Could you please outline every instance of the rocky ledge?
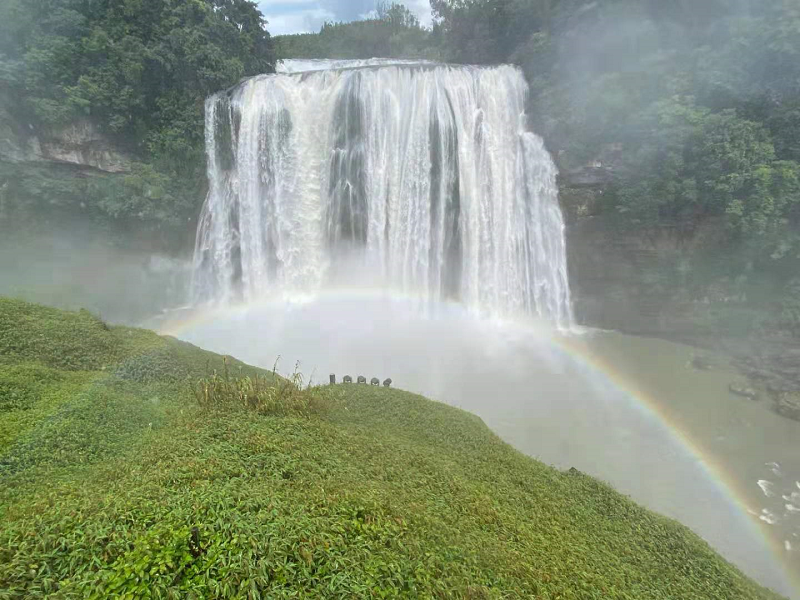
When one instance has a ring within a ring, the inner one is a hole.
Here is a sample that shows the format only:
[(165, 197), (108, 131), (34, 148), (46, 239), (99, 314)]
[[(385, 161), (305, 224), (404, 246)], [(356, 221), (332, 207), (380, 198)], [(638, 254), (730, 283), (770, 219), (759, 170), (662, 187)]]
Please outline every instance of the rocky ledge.
[(775, 410), (784, 417), (800, 421), (800, 350), (788, 344), (766, 344), (746, 356), (741, 356), (734, 361), (735, 366), (749, 379), (766, 389), (775, 404)]
[(36, 159), (63, 163), (92, 168), (111, 173), (124, 173), (130, 171), (131, 158), (118, 150), (96, 127), (93, 123), (83, 120), (58, 129), (49, 131), (40, 136), (34, 136), (29, 141), (29, 148)]
[(130, 171), (133, 158), (122, 150), (89, 119), (79, 119), (61, 127), (36, 127), (24, 124), (14, 117), (11, 108), (11, 99), (0, 92), (0, 161), (16, 164), (21, 163), (56, 163), (72, 165), (82, 169), (98, 170), (109, 173), (125, 173)]
[(788, 418), (800, 421), (800, 392), (784, 392), (776, 395), (776, 409), (778, 413)]

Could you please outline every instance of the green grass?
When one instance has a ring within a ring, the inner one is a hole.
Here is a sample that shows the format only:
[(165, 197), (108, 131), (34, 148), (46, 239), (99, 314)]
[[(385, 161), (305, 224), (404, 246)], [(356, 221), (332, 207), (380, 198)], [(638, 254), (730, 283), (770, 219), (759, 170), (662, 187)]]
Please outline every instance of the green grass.
[[(643, 599), (776, 599), (716, 555), (701, 539), (677, 523), (644, 510), (606, 486), (578, 472), (562, 473), (520, 454), (493, 435), (476, 416), (400, 391), (354, 384), (308, 390), (230, 360), (226, 379), (223, 359), (177, 341), (126, 328), (109, 328), (87, 313), (67, 313), (15, 301), (0, 301), (0, 598), (133, 598), (432, 597), (436, 598)], [(206, 399), (198, 393), (212, 383), (216, 392)]]

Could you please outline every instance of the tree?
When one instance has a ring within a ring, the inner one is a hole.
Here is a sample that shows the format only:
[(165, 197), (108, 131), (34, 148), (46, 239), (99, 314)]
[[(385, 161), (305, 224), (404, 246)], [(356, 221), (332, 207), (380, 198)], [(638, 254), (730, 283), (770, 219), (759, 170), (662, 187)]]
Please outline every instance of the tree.
[[(96, 0), (7, 0), (0, 9), (0, 53), (0, 79), (10, 83), (16, 119), (44, 130), (88, 118), (141, 161), (126, 186), (130, 189), (163, 189), (165, 180), (175, 187), (169, 194), (162, 194), (160, 208), (143, 211), (132, 202), (98, 202), (99, 208), (114, 206), (114, 216), (168, 215), (172, 218), (194, 211), (203, 196), (203, 107), (206, 96), (230, 86), (246, 76), (273, 71), (274, 60), (271, 39), (255, 3), (249, 0), (118, 0), (111, 2)], [(141, 201), (153, 204), (153, 195)]]
[(281, 36), (276, 39), (277, 54), (281, 58), (324, 58), (349, 59), (379, 57), (412, 58), (436, 58), (437, 54), (432, 51), (431, 33), (421, 26), (416, 16), (405, 5), (394, 3), (379, 3), (373, 18), (347, 23), (325, 23), (318, 34), (305, 34)]
[(395, 34), (404, 29), (420, 29), (420, 24), (419, 20), (404, 4), (394, 3), (380, 2), (376, 8), (378, 19), (389, 24), (392, 30)]

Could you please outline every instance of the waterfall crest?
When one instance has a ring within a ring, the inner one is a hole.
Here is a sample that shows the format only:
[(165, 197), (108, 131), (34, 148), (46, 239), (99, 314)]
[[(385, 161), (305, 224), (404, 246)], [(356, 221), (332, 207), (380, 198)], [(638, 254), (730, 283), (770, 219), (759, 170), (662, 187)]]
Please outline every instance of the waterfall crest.
[(509, 66), (483, 68), (426, 63), (285, 61), (277, 74), (252, 78), (206, 101), (206, 144), (210, 188), (198, 229), (193, 287), (194, 302), (245, 303), (273, 293), (306, 294), (351, 280), (441, 300), (455, 300), (479, 311), (502, 315), (538, 315), (564, 328), (572, 323), (563, 220), (558, 202), (555, 166), (540, 137), (526, 130), (525, 99), (528, 87), (519, 69)]

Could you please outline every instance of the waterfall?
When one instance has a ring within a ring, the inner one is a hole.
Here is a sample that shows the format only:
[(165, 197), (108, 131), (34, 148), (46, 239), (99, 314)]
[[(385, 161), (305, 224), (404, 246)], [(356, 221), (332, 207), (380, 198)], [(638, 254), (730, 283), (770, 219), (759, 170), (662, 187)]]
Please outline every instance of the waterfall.
[(491, 315), (537, 315), (565, 328), (572, 322), (563, 219), (558, 202), (557, 170), (541, 138), (527, 130), (525, 108), (527, 85), (521, 72), (510, 65), (484, 68), (408, 62), (285, 61), (277, 74), (255, 77), (206, 100), (206, 121), (209, 191), (198, 229), (193, 287), (194, 302), (248, 302), (272, 293), (309, 294), (330, 285), (359, 284), (417, 294), (433, 300), (453, 300)]

